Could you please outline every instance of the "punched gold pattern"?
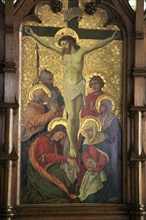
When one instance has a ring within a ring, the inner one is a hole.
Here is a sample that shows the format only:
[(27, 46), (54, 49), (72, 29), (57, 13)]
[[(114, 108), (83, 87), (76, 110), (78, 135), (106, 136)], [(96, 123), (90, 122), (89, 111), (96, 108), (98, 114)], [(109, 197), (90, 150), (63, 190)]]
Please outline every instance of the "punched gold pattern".
[[(114, 98), (115, 108), (114, 113), (121, 119), (122, 111), (121, 113), (122, 105), (122, 72), (123, 60), (122, 41), (118, 40), (115, 40), (110, 43), (104, 47), (96, 50), (86, 55), (85, 56), (84, 60), (83, 75), (86, 79), (86, 94), (92, 91), (89, 87), (89, 81), (93, 74), (100, 75), (104, 80), (106, 84), (104, 88), (105, 92), (108, 92)], [(29, 91), (34, 81), (37, 76), (36, 53), (35, 47), (37, 42), (33, 38), (25, 35), (22, 39), (22, 125), (23, 123), (23, 116), (26, 106), (28, 98)], [(38, 44), (39, 48), (40, 66), (39, 71), (45, 68), (51, 71), (54, 75), (54, 83), (61, 91), (63, 94), (63, 73), (62, 56), (57, 53)], [(97, 9), (96, 13), (92, 16), (84, 14), (82, 19), (79, 23), (79, 28), (88, 28), (95, 29), (114, 30), (119, 28), (113, 25), (109, 28), (110, 27), (103, 27), (108, 20), (108, 16), (106, 11), (102, 9)], [(62, 27), (66, 27), (66, 24), (63, 20), (63, 15), (60, 13), (55, 14), (51, 12), (50, 6), (46, 5), (42, 5), (38, 10), (39, 18), (42, 19), (42, 23), (37, 25), (38, 26), (47, 26)], [(82, 47), (89, 47), (87, 46), (94, 43), (98, 40), (83, 40), (79, 39), (79, 45)], [(25, 26), (26, 25), (30, 24), (35, 26), (36, 24), (35, 22), (26, 22)], [(50, 37), (43, 37), (46, 39), (53, 42), (54, 39)], [(64, 0), (63, 3), (64, 7), (67, 8), (67, 0)], [(59, 19), (55, 19), (57, 15)]]

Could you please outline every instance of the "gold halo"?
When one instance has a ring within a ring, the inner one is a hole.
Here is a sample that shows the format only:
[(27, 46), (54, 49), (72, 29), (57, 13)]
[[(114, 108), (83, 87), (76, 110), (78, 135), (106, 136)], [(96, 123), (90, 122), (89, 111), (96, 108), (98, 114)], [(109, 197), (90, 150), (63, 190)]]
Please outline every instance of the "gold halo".
[(110, 95), (108, 94), (104, 94), (100, 96), (99, 96), (96, 101), (95, 103), (95, 107), (98, 112), (99, 112), (100, 102), (104, 99), (109, 99), (112, 103), (112, 111), (116, 110), (115, 109), (115, 105), (113, 99), (114, 98)]
[(89, 121), (95, 122), (97, 126), (98, 131), (100, 132), (102, 128), (101, 123), (97, 117), (91, 116), (88, 116), (84, 117), (84, 118), (80, 120), (80, 124), (79, 135), (80, 133), (84, 136), (85, 136), (84, 131), (84, 129), (83, 129), (86, 123)]
[(29, 100), (32, 100), (33, 96), (33, 92), (39, 89), (43, 89), (43, 91), (49, 96), (47, 97), (51, 97), (51, 95), (50, 91), (45, 85), (41, 84), (36, 84), (35, 86), (31, 87), (30, 91), (29, 92)]
[(65, 108), (64, 107), (63, 114), (63, 118), (67, 119), (67, 112)]
[(56, 127), (54, 126), (61, 125), (62, 125), (66, 127), (67, 125), (67, 120), (65, 118), (59, 117), (57, 117), (55, 118), (49, 122), (47, 130), (50, 131)]
[[(97, 76), (101, 77), (104, 82), (104, 86), (102, 88), (103, 91), (106, 91), (107, 89), (107, 81), (105, 76), (103, 76), (103, 74), (95, 72), (92, 73), (86, 76), (86, 81), (88, 86), (91, 79), (93, 76)], [(90, 89), (91, 89), (91, 88), (90, 87)]]
[(68, 35), (76, 39), (76, 43), (78, 43), (79, 39), (78, 35), (73, 29), (69, 28), (63, 28), (61, 29), (57, 32), (56, 33), (54, 37), (54, 42), (56, 46), (60, 47), (58, 44), (59, 39), (64, 36)]

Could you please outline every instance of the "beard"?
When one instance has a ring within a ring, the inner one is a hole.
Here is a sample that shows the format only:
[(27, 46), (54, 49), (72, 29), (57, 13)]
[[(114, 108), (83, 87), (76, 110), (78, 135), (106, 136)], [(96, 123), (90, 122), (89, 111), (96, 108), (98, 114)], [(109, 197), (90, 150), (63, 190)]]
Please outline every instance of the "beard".
[(45, 84), (48, 88), (50, 90), (54, 87), (53, 83), (48, 84), (50, 83), (45, 83)]
[(71, 44), (68, 48), (64, 48), (63, 47), (62, 52), (63, 56), (65, 54), (70, 54), (71, 50)]

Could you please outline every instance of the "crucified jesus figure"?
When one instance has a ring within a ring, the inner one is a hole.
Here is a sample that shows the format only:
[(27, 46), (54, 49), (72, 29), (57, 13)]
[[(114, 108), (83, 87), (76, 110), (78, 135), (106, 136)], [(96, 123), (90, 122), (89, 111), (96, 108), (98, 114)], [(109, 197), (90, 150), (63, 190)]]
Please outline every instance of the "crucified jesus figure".
[(57, 52), (61, 55), (62, 55), (64, 68), (64, 93), (65, 107), (67, 114), (67, 132), (69, 140), (70, 146), (70, 155), (73, 159), (74, 158), (76, 157), (77, 149), (77, 136), (79, 129), (79, 113), (84, 104), (84, 102), (85, 80), (82, 74), (83, 67), (84, 61), (84, 55), (93, 51), (106, 45), (115, 39), (119, 38), (119, 32), (117, 31), (114, 32), (111, 37), (107, 38), (106, 39), (97, 41), (94, 45), (90, 45), (89, 47), (83, 47), (81, 48), (78, 44), (77, 46), (76, 40), (73, 36), (65, 35), (60, 38), (58, 44), (62, 47), (58, 47), (54, 44), (44, 39), (43, 39), (33, 32), (31, 28), (27, 27), (25, 27), (25, 32), (29, 35), (31, 36), (35, 39), (41, 44), (47, 48), (51, 49)]

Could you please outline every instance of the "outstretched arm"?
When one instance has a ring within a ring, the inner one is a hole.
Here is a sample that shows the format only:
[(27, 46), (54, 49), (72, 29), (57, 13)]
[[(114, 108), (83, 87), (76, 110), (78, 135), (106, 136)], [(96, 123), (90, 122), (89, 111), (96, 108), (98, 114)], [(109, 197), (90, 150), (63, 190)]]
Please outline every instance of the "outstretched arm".
[(112, 36), (103, 40), (98, 41), (96, 44), (92, 45), (87, 48), (81, 48), (81, 49), (83, 53), (84, 54), (94, 51), (96, 49), (103, 47), (112, 41), (118, 38), (120, 34), (119, 33), (118, 31), (115, 31)]
[(41, 44), (46, 47), (51, 49), (61, 54), (62, 52), (62, 50), (53, 44), (49, 42), (44, 39), (43, 39), (33, 32), (31, 28), (29, 27), (25, 27), (25, 33), (26, 33), (31, 36), (35, 39)]

